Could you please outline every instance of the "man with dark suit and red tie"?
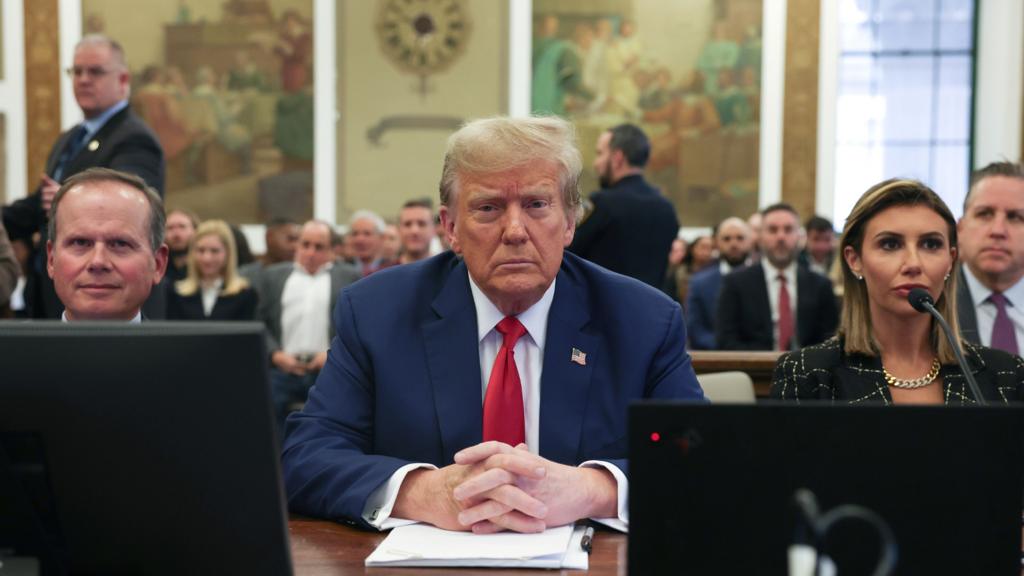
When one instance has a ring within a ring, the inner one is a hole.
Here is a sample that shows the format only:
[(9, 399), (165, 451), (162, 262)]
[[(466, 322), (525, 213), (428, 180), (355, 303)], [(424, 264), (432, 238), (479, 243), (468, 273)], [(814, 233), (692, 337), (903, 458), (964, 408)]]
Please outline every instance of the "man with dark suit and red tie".
[(828, 278), (799, 265), (797, 260), (800, 222), (794, 207), (780, 202), (762, 210), (762, 228), (759, 236), (761, 261), (727, 275), (722, 279), (717, 308), (716, 344), (720, 350), (793, 350), (822, 342), (832, 336), (838, 324), (839, 308)]
[(383, 270), (342, 290), (334, 317), (336, 330), (327, 361), (302, 411), (289, 417), (283, 448), (283, 470), (291, 511), (384, 530), (405, 521), (421, 521), (452, 530), (533, 532), (591, 517), (624, 530), (627, 518), (627, 405), (637, 398), (703, 399), (685, 348), (685, 327), (679, 305), (651, 286), (608, 271), (564, 251), (573, 238), (580, 201), (577, 184), (581, 163), (571, 124), (556, 118), (494, 118), (470, 122), (449, 139), (441, 182), (441, 218), (453, 250), (423, 261)]
[(123, 49), (118, 42), (101, 35), (85, 36), (75, 47), (73, 66), (67, 71), (72, 77), (74, 94), (85, 120), (60, 136), (50, 151), (39, 186), (34, 193), (3, 208), (3, 221), (12, 239), (31, 241), (33, 234), (39, 232), (42, 236), (38, 246), (30, 257), (30, 267), (26, 292), (26, 304), (31, 307), (32, 316), (38, 318), (60, 318), (63, 308), (45, 269), (45, 254), (47, 214), (54, 197), (62, 182), (69, 177), (92, 167), (105, 167), (137, 175), (162, 195), (164, 184), (164, 159), (162, 149), (154, 134), (128, 106), (130, 76)]

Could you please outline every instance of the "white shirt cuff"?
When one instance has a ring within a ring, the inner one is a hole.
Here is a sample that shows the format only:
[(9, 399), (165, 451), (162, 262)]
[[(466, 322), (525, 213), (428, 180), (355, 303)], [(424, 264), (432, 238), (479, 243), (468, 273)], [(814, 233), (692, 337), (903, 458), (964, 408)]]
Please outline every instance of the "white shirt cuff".
[(595, 460), (583, 462), (579, 467), (603, 468), (609, 471), (615, 479), (617, 484), (617, 512), (618, 516), (615, 518), (590, 518), (594, 521), (609, 527), (618, 531), (628, 533), (628, 479), (622, 471), (616, 466), (607, 462)]
[(417, 523), (416, 521), (399, 518), (392, 518), (391, 513), (403, 482), (409, 472), (416, 469), (423, 468), (437, 470), (436, 466), (429, 464), (414, 463), (403, 466), (395, 471), (389, 479), (370, 494), (363, 509), (362, 516), (365, 521), (379, 530), (386, 530), (405, 525)]

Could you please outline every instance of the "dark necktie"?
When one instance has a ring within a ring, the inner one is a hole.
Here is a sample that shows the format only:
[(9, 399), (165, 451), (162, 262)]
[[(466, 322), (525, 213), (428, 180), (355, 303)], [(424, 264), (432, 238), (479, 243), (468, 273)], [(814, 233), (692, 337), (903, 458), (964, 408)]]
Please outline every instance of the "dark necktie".
[(778, 332), (779, 336), (778, 349), (783, 351), (790, 350), (792, 340), (794, 332), (794, 326), (789, 293), (787, 286), (787, 281), (785, 276), (781, 274), (778, 277), (780, 283), (778, 309), (779, 314), (778, 323)]
[(525, 441), (524, 408), (522, 386), (514, 357), (514, 347), (517, 341), (527, 330), (515, 317), (508, 316), (498, 323), (496, 328), (503, 336), (503, 342), (495, 360), (488, 383), (483, 406), (483, 441), (496, 440), (514, 446)]
[(69, 164), (77, 155), (85, 145), (87, 130), (84, 124), (79, 124), (71, 130), (63, 150), (62, 151), (52, 175), (53, 180), (60, 182)]
[(994, 292), (989, 296), (989, 300), (996, 306), (996, 316), (991, 337), (991, 347), (999, 349), (1017, 355), (1018, 349), (1014, 325), (1008, 315), (1006, 308), (1009, 302), (1001, 292)]

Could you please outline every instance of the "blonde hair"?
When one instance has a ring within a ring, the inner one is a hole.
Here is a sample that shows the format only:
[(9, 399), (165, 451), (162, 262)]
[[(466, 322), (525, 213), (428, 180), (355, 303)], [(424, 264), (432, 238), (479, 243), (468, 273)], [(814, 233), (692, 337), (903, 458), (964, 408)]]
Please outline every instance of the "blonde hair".
[(222, 220), (208, 220), (200, 224), (190, 242), (187, 263), (187, 277), (175, 284), (176, 291), (183, 296), (190, 296), (199, 292), (200, 280), (196, 259), (196, 245), (201, 238), (208, 236), (216, 236), (221, 242), (225, 249), (226, 259), (224, 268), (221, 274), (223, 285), (220, 293), (226, 296), (236, 294), (249, 286), (248, 281), (237, 273), (237, 250), (233, 234), (228, 224)]
[[(957, 248), (958, 243), (955, 219), (947, 206), (935, 192), (919, 181), (906, 179), (889, 179), (873, 186), (860, 197), (846, 221), (840, 243), (840, 255), (843, 278), (843, 306), (838, 334), (844, 339), (844, 353), (877, 356), (880, 351), (874, 336), (866, 284), (855, 276), (844, 256), (845, 248), (849, 245), (858, 255), (862, 253), (865, 229), (869, 221), (882, 211), (895, 206), (924, 206), (930, 208), (948, 224), (949, 249)], [(957, 312), (957, 275), (953, 258), (954, 267), (935, 305), (936, 309), (945, 317), (957, 340), (957, 345), (962, 349)], [(942, 364), (954, 364), (957, 360), (953, 349), (944, 336), (938, 323), (932, 320), (930, 342)]]
[(555, 161), (560, 166), (560, 184), (564, 209), (570, 219), (577, 219), (582, 205), (577, 181), (582, 169), (582, 158), (575, 142), (575, 132), (573, 124), (551, 115), (522, 118), (494, 117), (470, 121), (449, 137), (440, 186), (440, 203), (452, 210), (460, 176), (499, 172), (543, 160)]

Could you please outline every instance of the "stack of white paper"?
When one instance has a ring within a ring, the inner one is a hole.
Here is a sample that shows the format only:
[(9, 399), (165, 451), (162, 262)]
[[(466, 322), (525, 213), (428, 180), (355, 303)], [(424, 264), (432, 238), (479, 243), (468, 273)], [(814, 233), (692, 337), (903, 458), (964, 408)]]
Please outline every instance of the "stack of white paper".
[(405, 566), (438, 567), (480, 566), (495, 567), (588, 569), (588, 556), (580, 544), (584, 528), (569, 525), (550, 529), (538, 534), (523, 534), (506, 532), (481, 536), (470, 532), (448, 531), (424, 524), (414, 524), (395, 528), (365, 561), (366, 566)]

